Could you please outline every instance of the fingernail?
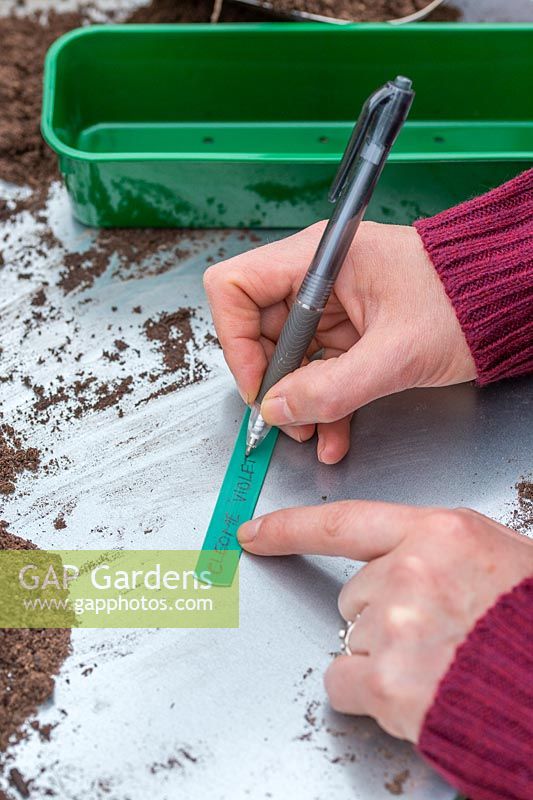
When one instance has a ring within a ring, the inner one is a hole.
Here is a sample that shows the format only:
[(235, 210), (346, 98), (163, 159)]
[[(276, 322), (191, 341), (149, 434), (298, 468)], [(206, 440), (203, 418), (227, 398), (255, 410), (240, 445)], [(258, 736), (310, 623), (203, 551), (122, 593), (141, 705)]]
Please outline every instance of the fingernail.
[(323, 456), (325, 452), (325, 445), (321, 444), (319, 444), (317, 449), (317, 453), (318, 459), (321, 463), (324, 463), (323, 458)]
[(240, 526), (237, 533), (238, 539), (241, 544), (246, 544), (255, 540), (258, 534), (262, 519), (261, 517), (247, 522)]
[(289, 423), (296, 422), (293, 415), (284, 396), (278, 396), (264, 400), (261, 406), (261, 413), (264, 419), (271, 424), (278, 426)]

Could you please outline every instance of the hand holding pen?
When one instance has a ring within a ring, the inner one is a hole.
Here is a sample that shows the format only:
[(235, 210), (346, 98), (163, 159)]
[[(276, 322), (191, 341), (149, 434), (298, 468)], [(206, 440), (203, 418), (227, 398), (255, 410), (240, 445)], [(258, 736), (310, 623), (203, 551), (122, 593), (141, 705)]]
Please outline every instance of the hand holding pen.
[[(354, 410), (379, 397), (414, 386), (440, 386), (473, 379), (476, 373), (471, 355), (450, 302), (414, 227), (363, 222), (351, 244), (334, 288), (305, 356), (304, 365), (284, 377), (266, 394), (260, 407), (267, 421), (300, 442), (309, 439), (318, 431), (317, 454), (322, 463), (337, 463), (348, 451), (350, 418)], [(321, 222), (296, 234), (208, 268), (204, 281), (217, 332), (227, 362), (247, 403), (255, 399), (288, 315), (323, 236), (326, 224)], [(323, 358), (305, 363), (318, 350)]]
[(260, 413), (260, 405), (267, 392), (280, 380), (300, 366), (313, 338), (353, 239), (358, 228), (391, 148), (407, 116), (414, 97), (409, 79), (399, 75), (395, 80), (385, 85), (368, 98), (350, 139), (330, 192), (330, 200), (335, 203), (334, 210), (281, 333), (251, 412), (247, 437), (246, 456), (261, 443), (270, 428)]

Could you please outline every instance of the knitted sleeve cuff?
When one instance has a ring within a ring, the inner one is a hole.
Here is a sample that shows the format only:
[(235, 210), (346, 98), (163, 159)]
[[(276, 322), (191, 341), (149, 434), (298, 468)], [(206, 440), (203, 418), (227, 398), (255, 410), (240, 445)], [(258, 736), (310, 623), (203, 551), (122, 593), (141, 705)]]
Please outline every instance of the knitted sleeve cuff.
[(451, 301), (474, 359), (480, 384), (533, 372), (533, 168), (500, 187), (432, 217), (415, 222), (415, 226)]
[(533, 578), (529, 578), (502, 597), (478, 622), (464, 643), (458, 648), (454, 661), (440, 684), (436, 698), (425, 719), (418, 745), (419, 751), (443, 777), (473, 800), (531, 800), (533, 796)]

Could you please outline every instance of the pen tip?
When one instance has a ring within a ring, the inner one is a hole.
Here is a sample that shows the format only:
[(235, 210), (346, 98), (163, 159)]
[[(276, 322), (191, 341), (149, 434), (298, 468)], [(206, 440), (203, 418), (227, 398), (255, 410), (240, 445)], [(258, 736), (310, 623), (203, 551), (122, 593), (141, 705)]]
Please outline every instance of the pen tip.
[(246, 458), (250, 455), (252, 451), (252, 446), (247, 444), (245, 452), (245, 456)]

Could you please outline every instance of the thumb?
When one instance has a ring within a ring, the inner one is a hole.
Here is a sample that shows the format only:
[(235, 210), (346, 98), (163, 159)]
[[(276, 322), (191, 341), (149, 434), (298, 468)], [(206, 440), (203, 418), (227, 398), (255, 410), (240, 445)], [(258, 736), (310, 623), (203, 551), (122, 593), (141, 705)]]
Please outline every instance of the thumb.
[(347, 416), (360, 407), (378, 398), (402, 389), (398, 373), (399, 362), (395, 348), (386, 344), (384, 331), (369, 331), (349, 350), (338, 357), (312, 361), (279, 381), (266, 395), (261, 404), (261, 415), (271, 425), (280, 426), (284, 425), (333, 422)]

